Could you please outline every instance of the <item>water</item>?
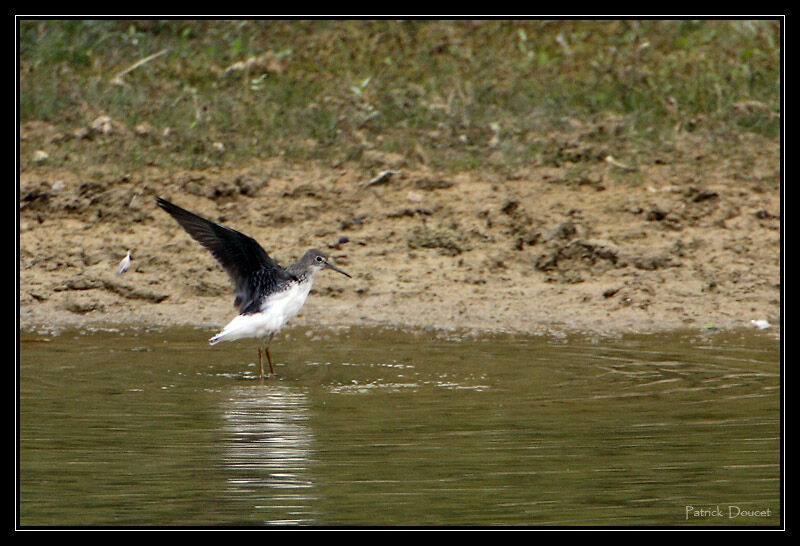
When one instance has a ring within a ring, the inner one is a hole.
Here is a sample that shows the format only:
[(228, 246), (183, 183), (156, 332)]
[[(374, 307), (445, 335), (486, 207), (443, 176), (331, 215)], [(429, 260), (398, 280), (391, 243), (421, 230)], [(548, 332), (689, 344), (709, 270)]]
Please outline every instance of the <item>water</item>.
[(23, 526), (257, 526), (365, 526), (778, 525), (780, 521), (780, 389), (778, 340), (762, 333), (670, 334), (601, 339), (589, 337), (472, 339), (378, 330), (351, 330), (340, 333), (293, 331), (272, 345), (278, 379), (258, 380), (256, 344), (245, 342), (207, 347), (208, 331), (179, 329), (159, 332), (68, 332), (58, 336), (23, 333), (19, 356), (19, 524)]

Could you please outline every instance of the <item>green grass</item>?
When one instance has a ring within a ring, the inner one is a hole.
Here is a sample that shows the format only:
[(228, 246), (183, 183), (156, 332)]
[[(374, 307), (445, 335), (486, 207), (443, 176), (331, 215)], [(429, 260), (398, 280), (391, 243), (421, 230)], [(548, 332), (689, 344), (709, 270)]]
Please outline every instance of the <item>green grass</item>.
[[(133, 166), (146, 157), (153, 166), (194, 168), (240, 164), (254, 157), (283, 156), (292, 160), (358, 160), (367, 148), (405, 154), (411, 164), (418, 160), (420, 146), (435, 168), (467, 168), (482, 164), (498, 149), (506, 166), (541, 160), (541, 144), (569, 118), (588, 123), (613, 115), (623, 121), (608, 145), (620, 147), (666, 143), (680, 130), (705, 132), (717, 139), (748, 132), (775, 139), (779, 133), (780, 25), (778, 21), (250, 21), (25, 21), (20, 21), (20, 120), (44, 120), (68, 134), (104, 114), (132, 130), (141, 121), (155, 127), (153, 138), (116, 138), (99, 136), (92, 141), (62, 140), (50, 164), (102, 161)], [(256, 68), (226, 74), (231, 64), (273, 52), (271, 70)], [(124, 85), (114, 85), (113, 77), (137, 61), (166, 48), (168, 52), (124, 76)], [(214, 154), (214, 142), (223, 142), (226, 152)], [(488, 144), (494, 134), (500, 134), (494, 150)], [(30, 153), (22, 144), (23, 169)], [(169, 138), (160, 137), (166, 127), (173, 131)]]

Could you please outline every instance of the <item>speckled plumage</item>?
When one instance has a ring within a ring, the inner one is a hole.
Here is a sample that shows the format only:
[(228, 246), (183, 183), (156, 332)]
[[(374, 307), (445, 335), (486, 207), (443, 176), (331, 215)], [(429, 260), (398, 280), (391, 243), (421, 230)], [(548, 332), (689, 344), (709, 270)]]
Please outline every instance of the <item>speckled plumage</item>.
[[(179, 207), (161, 198), (157, 198), (157, 205), (170, 214), (194, 239), (211, 252), (228, 274), (236, 288), (234, 304), (239, 310), (239, 315), (231, 321), (216, 335), (209, 340), (210, 344), (247, 338), (265, 338), (266, 353), (273, 373), (271, 358), (268, 349), (270, 340), (292, 318), (297, 315), (304, 304), (311, 289), (316, 273), (327, 267), (350, 277), (347, 273), (330, 264), (326, 255), (317, 249), (311, 249), (296, 263), (284, 268), (277, 264), (255, 240), (237, 231), (215, 223)], [(261, 348), (259, 354), (261, 362)]]

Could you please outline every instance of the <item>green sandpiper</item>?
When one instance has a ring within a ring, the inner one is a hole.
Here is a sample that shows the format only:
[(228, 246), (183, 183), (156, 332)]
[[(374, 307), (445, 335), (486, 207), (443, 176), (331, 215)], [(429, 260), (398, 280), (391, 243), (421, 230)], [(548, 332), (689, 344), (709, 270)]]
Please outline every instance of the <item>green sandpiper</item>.
[(269, 350), (270, 342), (283, 326), (301, 310), (311, 289), (316, 274), (323, 269), (331, 269), (351, 278), (349, 274), (333, 265), (326, 254), (316, 249), (308, 250), (299, 261), (285, 268), (278, 265), (254, 239), (239, 232), (206, 219), (157, 196), (156, 204), (170, 214), (189, 234), (212, 254), (227, 273), (235, 286), (235, 305), (240, 313), (217, 334), (208, 340), (211, 345), (221, 342), (250, 338), (260, 338), (259, 355), (260, 375), (264, 377), (263, 357), (262, 352), (266, 354), (271, 374), (275, 374)]

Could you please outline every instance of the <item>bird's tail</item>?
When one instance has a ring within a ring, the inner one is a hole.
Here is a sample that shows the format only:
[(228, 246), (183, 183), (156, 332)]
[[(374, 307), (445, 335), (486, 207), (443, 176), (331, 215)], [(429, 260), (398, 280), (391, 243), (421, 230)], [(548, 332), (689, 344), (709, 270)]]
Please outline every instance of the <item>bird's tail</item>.
[(262, 331), (257, 317), (252, 315), (238, 315), (218, 333), (208, 340), (211, 345), (224, 341), (233, 341), (244, 338), (255, 337), (263, 337), (267, 332)]
[(209, 344), (214, 345), (220, 342), (225, 341), (232, 341), (239, 338), (231, 335), (236, 332), (236, 328), (231, 328), (231, 324), (228, 324), (225, 328), (215, 335), (209, 339)]

